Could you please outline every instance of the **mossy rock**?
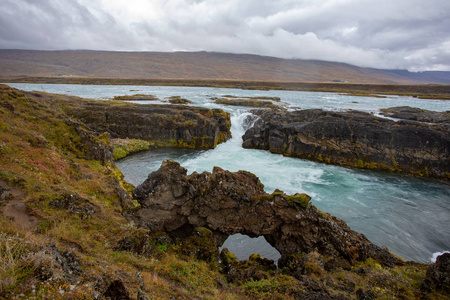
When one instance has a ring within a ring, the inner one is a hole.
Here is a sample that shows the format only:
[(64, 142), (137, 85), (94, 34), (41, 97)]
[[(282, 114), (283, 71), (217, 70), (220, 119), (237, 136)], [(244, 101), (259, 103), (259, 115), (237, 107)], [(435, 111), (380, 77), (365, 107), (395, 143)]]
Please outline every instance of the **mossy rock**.
[(217, 247), (214, 241), (212, 232), (208, 229), (202, 227), (198, 227), (194, 229), (194, 234), (183, 241), (181, 245), (180, 250), (181, 254), (201, 260), (208, 262), (217, 262), (219, 257), (219, 252)]
[(140, 228), (135, 230), (134, 230), (128, 235), (123, 237), (117, 244), (114, 248), (115, 251), (127, 251), (146, 256), (151, 256), (154, 251), (154, 247), (150, 241), (150, 238), (148, 230)]
[(133, 95), (128, 95), (118, 96), (114, 96), (113, 100), (118, 101), (152, 101), (159, 100), (156, 96), (152, 95), (139, 94), (135, 94)]
[(228, 281), (234, 283), (241, 284), (246, 282), (250, 280), (253, 281), (257, 281), (270, 278), (276, 270), (276, 267), (273, 260), (263, 258), (257, 253), (250, 255), (248, 260), (244, 261), (238, 261), (233, 253), (228, 250), (227, 248), (223, 248), (220, 254), (220, 262), (219, 269), (221, 273), (225, 274)]
[(114, 147), (114, 151), (113, 156), (114, 160), (118, 160), (124, 158), (130, 154), (146, 150), (149, 150), (151, 145), (153, 147), (154, 145), (149, 142), (143, 140), (137, 139), (113, 139), (111, 142)]
[(287, 203), (292, 206), (296, 204), (299, 204), (301, 207), (306, 208), (308, 207), (310, 202), (311, 198), (310, 196), (304, 193), (298, 194), (300, 193), (295, 193), (297, 194), (287, 196), (286, 199)]
[(213, 238), (213, 234), (212, 231), (204, 227), (197, 227), (194, 229), (194, 233), (200, 237), (204, 237), (212, 239)]
[(227, 249), (229, 248), (223, 248), (220, 254), (220, 257), (221, 261), (224, 265), (228, 265), (232, 264), (237, 263), (239, 262), (234, 254)]
[(187, 99), (183, 98), (182, 98), (179, 96), (172, 96), (168, 98), (169, 103), (174, 104), (189, 104), (193, 102)]

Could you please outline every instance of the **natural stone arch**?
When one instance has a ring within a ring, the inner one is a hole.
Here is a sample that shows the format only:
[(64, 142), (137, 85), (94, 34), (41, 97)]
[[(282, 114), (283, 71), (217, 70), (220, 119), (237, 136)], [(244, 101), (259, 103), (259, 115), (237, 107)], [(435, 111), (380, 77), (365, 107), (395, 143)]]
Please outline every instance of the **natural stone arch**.
[(386, 264), (393, 264), (397, 259), (387, 251), (373, 244), (363, 235), (351, 230), (344, 221), (323, 213), (309, 203), (310, 197), (304, 193), (290, 196), (279, 190), (271, 194), (264, 192), (264, 187), (255, 175), (246, 171), (230, 172), (215, 166), (212, 173), (206, 172), (187, 175), (187, 170), (173, 160), (164, 161), (160, 169), (148, 175), (148, 179), (133, 191), (133, 196), (141, 204), (141, 208), (134, 213), (133, 217), (140, 226), (148, 229), (152, 232), (164, 231), (173, 236), (188, 236), (195, 227), (205, 227), (213, 232), (217, 246), (220, 247), (229, 235), (240, 233), (251, 237), (264, 236), (268, 242), (282, 254), (281, 263), (294, 253), (316, 251), (327, 255), (343, 257), (352, 263), (357, 260), (363, 260), (371, 256)]

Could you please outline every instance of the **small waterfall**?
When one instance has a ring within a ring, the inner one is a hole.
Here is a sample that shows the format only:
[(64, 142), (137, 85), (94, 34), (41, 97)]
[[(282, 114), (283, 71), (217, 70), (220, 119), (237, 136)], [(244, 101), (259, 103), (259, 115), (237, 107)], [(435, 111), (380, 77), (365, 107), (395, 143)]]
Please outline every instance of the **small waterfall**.
[(239, 139), (242, 144), (242, 136), (248, 128), (249, 128), (253, 125), (253, 121), (250, 125), (249, 123), (252, 118), (252, 114), (246, 110), (243, 110), (239, 109), (232, 112), (231, 113), (231, 118), (230, 116), (231, 123), (231, 127), (232, 139)]

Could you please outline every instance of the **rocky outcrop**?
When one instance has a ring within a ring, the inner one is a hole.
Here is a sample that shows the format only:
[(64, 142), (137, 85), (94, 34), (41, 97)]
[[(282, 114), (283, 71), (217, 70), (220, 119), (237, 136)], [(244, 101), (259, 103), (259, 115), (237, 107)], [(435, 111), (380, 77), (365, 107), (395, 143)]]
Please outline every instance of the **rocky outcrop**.
[(450, 111), (442, 112), (431, 111), (412, 107), (406, 106), (400, 107), (395, 107), (383, 109), (380, 110), (380, 113), (385, 116), (400, 119), (431, 123), (437, 123), (446, 124), (444, 123), (450, 124)]
[(114, 95), (113, 100), (118, 101), (160, 101), (160, 99), (153, 95), (139, 94), (135, 94), (133, 95), (129, 95), (115, 96)]
[(190, 104), (193, 102), (189, 100), (184, 98), (181, 98), (181, 96), (170, 96), (167, 101), (172, 104)]
[(237, 99), (219, 98), (214, 98), (213, 97), (214, 103), (219, 104), (235, 106), (254, 107), (271, 108), (275, 108), (279, 106), (273, 103), (273, 102), (268, 100), (250, 99), (246, 98), (242, 99), (241, 98)]
[(212, 231), (217, 246), (221, 246), (228, 236), (237, 233), (245, 234), (251, 237), (262, 236), (282, 254), (280, 265), (286, 264), (291, 254), (316, 250), (322, 254), (344, 258), (352, 263), (372, 257), (387, 265), (394, 265), (398, 260), (386, 250), (375, 246), (361, 234), (351, 230), (344, 221), (323, 213), (309, 203), (310, 197), (305, 194), (288, 195), (278, 190), (271, 194), (265, 193), (262, 185), (256, 176), (246, 171), (230, 172), (215, 166), (212, 172), (194, 173), (187, 176), (187, 170), (174, 161), (169, 160), (164, 162), (159, 170), (151, 173), (145, 182), (133, 190), (133, 195), (142, 207), (133, 214), (134, 222), (152, 232), (165, 231), (175, 238), (190, 236), (196, 227), (204, 227)]
[(274, 153), (279, 153), (289, 156), (302, 158), (334, 164), (353, 167), (404, 172), (420, 175), (446, 179), (450, 179), (450, 132), (441, 126), (403, 120), (395, 122), (384, 118), (379, 118), (363, 112), (354, 111), (342, 112), (333, 112), (316, 109), (291, 112), (282, 112), (275, 110), (254, 112), (260, 117), (250, 129), (243, 135), (243, 147), (269, 150)]
[(73, 126), (78, 135), (79, 135), (82, 147), (85, 153), (85, 157), (88, 159), (98, 160), (105, 164), (106, 163), (111, 163), (113, 160), (113, 155), (114, 151), (110, 141), (110, 134), (106, 132), (94, 132), (88, 129), (82, 124), (79, 121), (68, 118), (66, 120), (66, 125)]
[(153, 142), (158, 145), (202, 149), (214, 148), (217, 144), (225, 141), (231, 137), (230, 129), (231, 125), (229, 114), (219, 109), (211, 109), (174, 105), (144, 105), (128, 103), (113, 103), (85, 101), (80, 103), (78, 107), (71, 109), (69, 113), (95, 131), (100, 133), (107, 132), (114, 138), (133, 138)]
[(59, 195), (49, 202), (49, 206), (55, 208), (63, 208), (71, 212), (79, 215), (81, 219), (85, 219), (90, 217), (94, 212), (98, 211), (98, 207), (89, 201), (89, 200), (82, 197), (75, 193), (64, 192), (60, 195)]
[(445, 253), (439, 256), (438, 256), (435, 263), (429, 266), (426, 273), (426, 277), (421, 287), (423, 291), (441, 290), (449, 294), (450, 292), (450, 253)]

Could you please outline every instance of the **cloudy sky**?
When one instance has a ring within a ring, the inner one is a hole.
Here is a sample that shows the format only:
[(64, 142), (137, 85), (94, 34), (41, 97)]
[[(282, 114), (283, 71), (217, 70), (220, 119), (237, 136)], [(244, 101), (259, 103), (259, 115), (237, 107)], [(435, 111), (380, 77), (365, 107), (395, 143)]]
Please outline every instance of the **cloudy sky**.
[(314, 59), (343, 62), (361, 66), (380, 68), (407, 69), (411, 71), (442, 70), (450, 71), (450, 0), (165, 0), (0, 0), (0, 49), (36, 49), (45, 50), (80, 49), (134, 51), (207, 51), (256, 54), (286, 58)]

